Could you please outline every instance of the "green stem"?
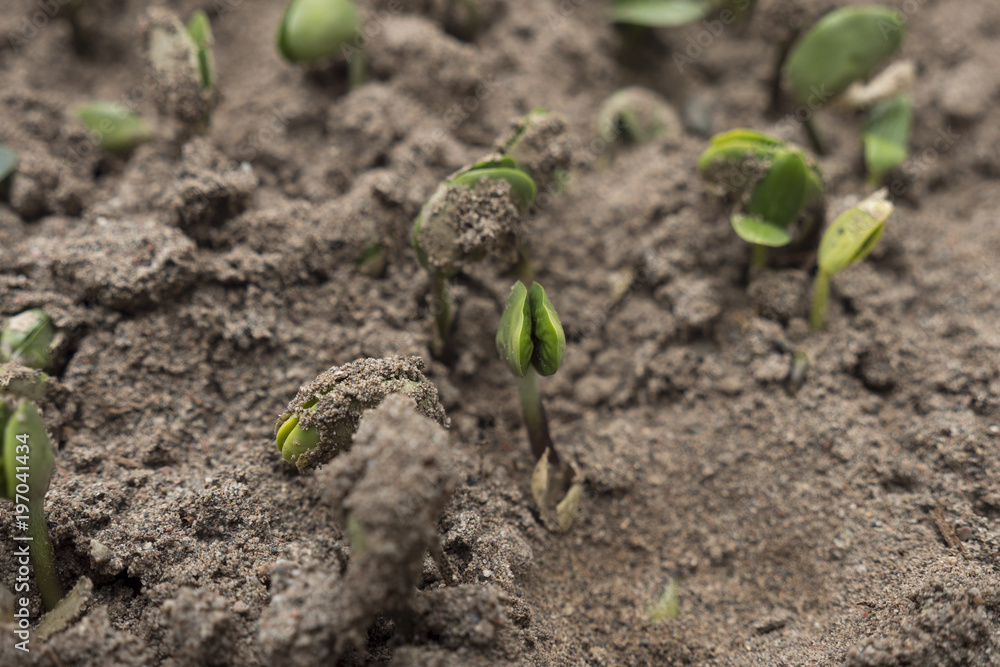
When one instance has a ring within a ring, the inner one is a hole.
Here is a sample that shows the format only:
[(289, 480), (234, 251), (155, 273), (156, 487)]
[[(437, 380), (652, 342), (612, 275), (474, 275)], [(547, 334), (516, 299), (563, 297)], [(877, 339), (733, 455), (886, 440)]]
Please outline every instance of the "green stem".
[(814, 116), (811, 115), (805, 120), (804, 125), (810, 141), (815, 151), (818, 156), (825, 156), (827, 152), (825, 143), (817, 125), (814, 120)]
[(447, 279), (440, 275), (433, 274), (433, 292), (435, 319), (437, 334), (437, 356), (442, 357), (449, 346), (451, 326), (453, 322), (451, 293), (448, 284)]
[(363, 51), (358, 51), (356, 55), (351, 59), (348, 65), (349, 71), (349, 89), (353, 91), (361, 86), (365, 82), (367, 75), (367, 57)]
[(63, 590), (55, 568), (53, 551), (44, 514), (44, 499), (29, 499), (28, 508), (29, 513), (27, 535), (32, 538), (29, 549), (36, 583), (40, 592), (43, 605), (46, 611), (51, 611), (63, 597)]
[(527, 284), (529, 284), (534, 281), (535, 274), (533, 258), (529, 248), (523, 244), (518, 244), (517, 250), (518, 254), (518, 260), (513, 269), (518, 279)]
[(753, 247), (750, 266), (750, 270), (752, 271), (765, 268), (767, 264), (768, 252), (768, 247), (760, 244), (755, 244)]
[(561, 463), (549, 433), (547, 418), (541, 401), (538, 383), (538, 375), (533, 366), (529, 366), (525, 375), (518, 380), (518, 384), (521, 400), (524, 419), (535, 461), (539, 460), (547, 449), (549, 453), (549, 460), (550, 464), (557, 466)]
[(824, 327), (832, 276), (821, 269), (817, 272), (814, 283), (814, 288), (813, 301), (810, 320), (812, 329), (816, 331), (821, 331)]

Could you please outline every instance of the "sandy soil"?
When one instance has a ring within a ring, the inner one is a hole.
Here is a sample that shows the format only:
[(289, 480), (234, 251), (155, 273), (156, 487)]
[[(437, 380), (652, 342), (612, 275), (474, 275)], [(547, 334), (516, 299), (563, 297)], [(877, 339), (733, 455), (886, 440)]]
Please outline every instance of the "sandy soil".
[[(0, 663), (42, 665), (827, 665), (1000, 665), (1000, 336), (1000, 186), (1000, 6), (990, 0), (893, 2), (907, 15), (910, 31), (902, 55), (917, 62), (913, 158), (887, 178), (898, 209), (877, 251), (835, 279), (828, 332), (813, 334), (805, 321), (814, 256), (798, 253), (747, 285), (748, 248), (729, 228), (726, 205), (696, 176), (694, 164), (710, 133), (744, 125), (806, 142), (793, 107), (772, 111), (773, 70), (783, 41), (837, 2), (762, 2), (752, 20), (705, 38), (703, 25), (656, 33), (629, 47), (596, 0), (486, 0), (478, 30), (441, 0), (359, 2), (369, 20), (370, 81), (349, 93), (342, 70), (310, 75), (281, 61), (272, 44), (283, 3), (258, 0), (168, 3), (183, 18), (204, 7), (214, 19), (219, 96), (206, 137), (187, 138), (174, 119), (156, 113), (157, 83), (144, 69), (140, 33), (144, 2), (99, 0), (24, 31), (46, 2), (3, 0), (0, 9), (0, 141), (19, 151), (21, 165), (0, 212), (0, 316), (43, 306), (59, 328), (44, 419), (60, 450), (46, 510), (63, 583), (87, 576), (95, 585), (82, 619), (24, 656), (4, 629)], [(452, 282), (458, 311), (453, 355), (446, 363), (431, 357), (433, 315), (426, 276), (409, 245), (411, 222), (443, 177), (488, 153), (519, 117), (539, 105), (564, 116), (575, 169), (565, 193), (546, 193), (523, 226), (538, 275), (561, 316), (569, 342), (563, 369), (542, 384), (554, 438), (585, 480), (578, 522), (566, 535), (550, 532), (530, 499), (531, 462), (513, 379), (495, 353), (492, 336), (513, 277), (509, 261), (477, 263)], [(274, 448), (273, 425), (300, 388), (334, 365), (392, 355), (421, 357), (451, 422), (448, 432), (393, 405), (363, 424), (356, 451), (301, 476)], [(625, 85), (644, 85), (671, 101), (687, 128), (677, 135), (633, 148), (594, 143), (599, 103)], [(124, 160), (95, 151), (71, 111), (94, 98), (125, 101), (156, 125), (158, 138)], [(824, 159), (828, 220), (867, 193), (858, 140), (861, 119), (822, 109), (817, 113), (832, 147)], [(0, 511), (0, 582), (14, 583), (13, 519)], [(806, 350), (814, 361), (797, 396), (784, 391), (793, 350)], [(650, 608), (674, 579), (681, 615), (653, 623)], [(373, 547), (351, 543), (351, 507), (371, 513)], [(428, 448), (422, 459), (393, 454), (398, 438), (419, 438)], [(385, 251), (385, 268), (357, 263), (375, 243)], [(426, 506), (397, 500), (410, 482)]]

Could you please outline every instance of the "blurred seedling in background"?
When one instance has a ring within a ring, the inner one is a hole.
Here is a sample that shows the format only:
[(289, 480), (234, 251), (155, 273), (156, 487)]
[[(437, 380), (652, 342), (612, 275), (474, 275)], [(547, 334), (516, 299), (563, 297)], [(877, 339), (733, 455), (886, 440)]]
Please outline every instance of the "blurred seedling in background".
[(364, 81), (366, 74), (366, 59), (363, 51), (354, 44), (361, 26), (360, 17), (353, 0), (292, 0), (287, 6), (278, 29), (276, 40), (278, 50), (285, 59), (295, 64), (322, 66), (343, 57), (348, 63), (350, 84), (352, 88), (359, 86)]
[(742, 239), (754, 245), (750, 268), (755, 271), (767, 264), (767, 248), (786, 246), (794, 240), (805, 240), (816, 227), (817, 217), (811, 211), (823, 199), (824, 189), (822, 176), (814, 158), (798, 147), (762, 133), (744, 129), (738, 129), (714, 136), (698, 161), (698, 171), (707, 181), (738, 197), (736, 208), (730, 218), (733, 228)]
[(382, 359), (363, 359), (327, 370), (310, 383), (303, 386), (276, 423), (274, 429), (277, 447), (285, 460), (296, 465), (300, 472), (320, 466), (350, 448), (364, 410), (376, 408), (389, 394), (402, 393), (413, 399), (419, 412), (447, 427), (448, 422), (434, 386), (422, 375), (423, 361), (417, 357), (389, 357)]
[(817, 154), (826, 154), (825, 144), (812, 112), (829, 102), (836, 106), (858, 109), (870, 108), (863, 135), (866, 166), (874, 182), (880, 181), (883, 174), (906, 159), (913, 105), (908, 94), (913, 79), (912, 64), (890, 68), (866, 86), (861, 85), (876, 69), (899, 50), (905, 36), (904, 17), (895, 9), (879, 5), (839, 8), (824, 16), (794, 44), (784, 64), (783, 79), (794, 101), (810, 111), (802, 120)]
[(865, 257), (872, 251), (885, 230), (886, 223), (894, 209), (893, 204), (886, 200), (886, 190), (883, 188), (840, 215), (831, 224), (823, 236), (818, 252), (818, 268), (814, 284), (814, 294), (810, 320), (812, 328), (817, 331), (824, 329), (832, 277)]
[(517, 379), (525, 425), (536, 466), (532, 479), (532, 493), (540, 509), (548, 510), (555, 505), (560, 529), (565, 531), (571, 526), (576, 514), (582, 487), (573, 483), (575, 472), (570, 464), (560, 457), (550, 435), (547, 417), (540, 397), (538, 375), (550, 376), (556, 373), (561, 365), (566, 347), (565, 335), (557, 313), (541, 285), (535, 281), (528, 290), (520, 280), (513, 286), (496, 335), (496, 346), (500, 355)]
[(185, 138), (191, 134), (202, 134), (206, 131), (215, 102), (216, 74), (212, 48), (214, 43), (209, 20), (205, 12), (198, 10), (193, 15), (186, 27), (173, 12), (161, 7), (152, 7), (147, 10), (146, 20), (147, 54), (149, 64), (161, 83), (154, 91), (154, 98), (161, 113), (178, 121), (182, 127), (181, 138)]
[(17, 153), (6, 145), (0, 144), (0, 199), (5, 199), (9, 197), (9, 192), (10, 184), (18, 163), (18, 158)]
[(515, 254), (519, 243), (521, 218), (535, 200), (537, 190), (534, 180), (508, 155), (477, 163), (454, 174), (440, 185), (424, 206), (415, 221), (412, 231), (412, 242), (420, 264), (431, 274), (435, 321), (435, 336), (432, 346), (435, 356), (442, 358), (448, 357), (450, 334), (454, 320), (453, 303), (448, 280), (459, 274), (468, 263), (481, 261), (486, 255), (504, 253)]
[(601, 106), (598, 118), (598, 137), (609, 144), (620, 141), (625, 144), (642, 144), (680, 135), (684, 129), (679, 117), (669, 102), (653, 91), (637, 86), (630, 86), (622, 89), (612, 94)]
[(752, 7), (752, 0), (612, 0), (610, 10), (611, 20), (615, 23), (651, 28), (671, 28), (684, 26), (704, 19), (710, 16), (713, 12), (727, 10), (738, 12), (746, 11)]
[(100, 147), (109, 153), (120, 155), (127, 153), (140, 144), (150, 140), (155, 136), (153, 130), (140, 116), (117, 104), (106, 101), (95, 101), (79, 106), (76, 111), (78, 117), (84, 126), (93, 136)]
[(13, 362), (31, 368), (42, 369), (47, 365), (49, 358), (49, 350), (54, 338), (54, 330), (51, 320), (42, 309), (36, 308), (21, 313), (11, 318), (0, 332), (0, 363)]

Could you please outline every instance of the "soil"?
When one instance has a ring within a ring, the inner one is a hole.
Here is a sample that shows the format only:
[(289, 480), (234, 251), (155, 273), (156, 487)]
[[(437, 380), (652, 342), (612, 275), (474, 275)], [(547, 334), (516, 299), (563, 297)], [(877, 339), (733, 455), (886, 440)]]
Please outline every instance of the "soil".
[[(875, 253), (835, 278), (827, 331), (813, 334), (806, 321), (815, 256), (808, 252), (775, 257), (774, 269), (746, 283), (749, 248), (730, 230), (727, 205), (696, 174), (694, 165), (710, 133), (747, 126), (805, 144), (801, 107), (773, 107), (774, 67), (789, 36), (840, 2), (759, 2), (751, 21), (632, 34), (609, 25), (600, 0), (488, 0), (473, 24), (463, 3), (365, 0), (369, 81), (349, 92), (346, 66), (308, 72), (281, 61), (272, 43), (284, 3), (258, 0), (168, 2), (182, 20), (201, 7), (212, 17), (219, 90), (206, 135), (193, 137), (156, 103), (167, 97), (141, 56), (145, 2), (109, 0), (77, 4), (4, 0), (0, 10), (0, 141), (17, 150), (21, 163), (0, 209), (0, 317), (42, 306), (58, 327), (43, 417), (59, 452), (45, 510), (64, 587), (86, 575), (95, 586), (80, 619), (24, 655), (4, 628), (0, 664), (57, 665), (472, 665), (1000, 665), (1000, 319), (1000, 105), (1000, 6), (991, 0), (890, 2), (906, 14), (909, 32), (901, 56), (917, 63), (912, 158), (886, 178), (897, 209)], [(515, 275), (509, 261), (471, 263), (451, 284), (457, 315), (450, 357), (434, 359), (430, 281), (409, 244), (412, 221), (445, 176), (490, 154), (519, 118), (541, 105), (564, 118), (574, 166), (566, 187), (544, 192), (522, 228), (536, 274), (562, 318), (568, 341), (564, 366), (541, 384), (553, 438), (584, 482), (578, 517), (567, 534), (550, 531), (530, 499), (531, 461), (514, 379), (494, 350), (495, 326)], [(451, 423), (448, 431), (391, 403), (362, 424), (354, 451), (303, 475), (275, 449), (273, 425), (301, 388), (335, 365), (396, 355), (420, 357)], [(674, 105), (686, 129), (637, 147), (595, 141), (600, 103), (630, 84), (647, 87)], [(860, 157), (861, 117), (821, 107), (814, 112), (831, 150), (819, 163), (826, 179), (828, 220), (869, 193)], [(78, 124), (72, 109), (93, 98), (123, 101), (155, 125), (158, 138), (123, 157), (104, 155)], [(0, 583), (14, 586), (13, 512), (0, 512)], [(785, 391), (795, 351), (807, 352), (812, 363), (797, 395)], [(665, 619), (651, 609), (673, 581), (680, 615)], [(367, 532), (351, 527), (355, 510), (370, 519)]]

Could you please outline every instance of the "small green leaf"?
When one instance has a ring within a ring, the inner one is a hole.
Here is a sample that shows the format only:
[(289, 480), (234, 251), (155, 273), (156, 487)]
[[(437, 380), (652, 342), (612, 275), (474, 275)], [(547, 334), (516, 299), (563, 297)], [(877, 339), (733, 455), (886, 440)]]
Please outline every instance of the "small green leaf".
[(734, 213), (731, 217), (731, 223), (733, 228), (742, 239), (753, 244), (769, 247), (780, 247), (790, 243), (791, 237), (787, 229), (769, 222), (761, 218), (738, 213)]
[(528, 292), (528, 299), (530, 306), (531, 334), (534, 350), (531, 360), (537, 371), (544, 376), (551, 376), (559, 369), (565, 352), (566, 344), (564, 331), (557, 313), (547, 296), (544, 289), (539, 283), (535, 281)]
[(676, 618), (680, 615), (680, 611), (678, 597), (678, 581), (674, 578), (670, 578), (667, 585), (664, 590), (653, 605), (649, 609), (649, 620), (653, 623), (658, 623), (670, 619)]
[(800, 102), (823, 104), (842, 92), (852, 83), (865, 78), (881, 63), (898, 50), (905, 35), (904, 16), (888, 6), (871, 5), (867, 6), (850, 6), (832, 11), (815, 24), (794, 46), (785, 64), (785, 74), (794, 98)]
[(613, 22), (650, 27), (677, 27), (689, 24), (704, 18), (709, 12), (711, 8), (708, 2), (701, 0), (614, 0), (611, 9), (611, 17)]
[(829, 275), (833, 276), (870, 253), (883, 233), (887, 221), (894, 209), (893, 204), (886, 200), (886, 190), (883, 188), (840, 215), (833, 221), (821, 240), (818, 255), (819, 270)]
[(112, 153), (124, 153), (138, 145), (153, 138), (153, 131), (138, 115), (112, 102), (96, 101), (77, 108), (77, 114), (84, 125), (96, 138), (101, 147)]
[(49, 362), (49, 349), (54, 337), (54, 330), (51, 320), (42, 309), (36, 308), (21, 313), (11, 318), (0, 332), (0, 362), (12, 361), (31, 368), (44, 368)]
[(804, 207), (808, 183), (808, 167), (799, 151), (790, 150), (778, 153), (774, 158), (768, 172), (754, 187), (748, 210), (749, 216), (761, 218), (772, 225), (786, 229), (797, 220)]
[(908, 156), (907, 146), (913, 117), (912, 101), (909, 95), (904, 94), (884, 100), (873, 107), (867, 116), (863, 137), (866, 166), (874, 182), (880, 182), (885, 172), (904, 162)]
[(209, 18), (203, 10), (196, 10), (188, 24), (187, 31), (197, 50), (200, 77), (203, 90), (209, 91), (214, 87), (215, 79), (212, 47), (214, 43)]
[(310, 62), (338, 54), (343, 46), (349, 46), (358, 32), (360, 21), (356, 7), (351, 0), (292, 0), (287, 7), (277, 34), (277, 45), (281, 54), (290, 62)]
[(527, 290), (522, 282), (517, 281), (514, 285), (502, 316), (496, 338), (496, 346), (501, 357), (516, 376), (523, 377), (528, 370), (533, 357), (532, 320)]

